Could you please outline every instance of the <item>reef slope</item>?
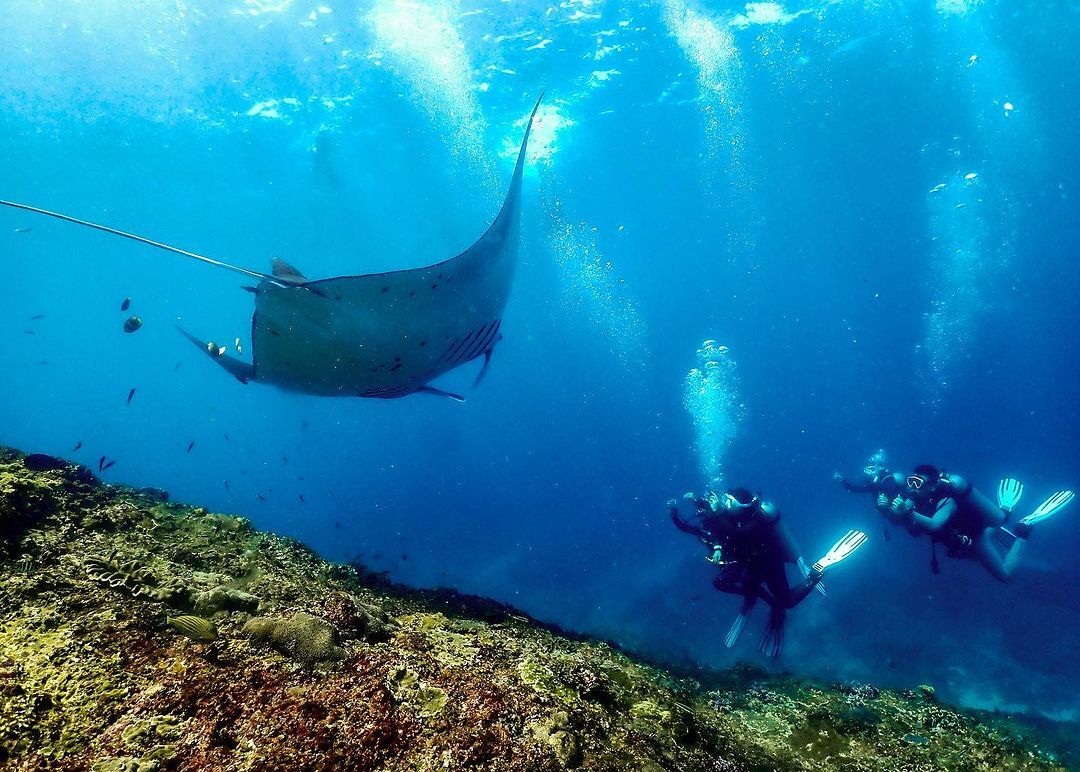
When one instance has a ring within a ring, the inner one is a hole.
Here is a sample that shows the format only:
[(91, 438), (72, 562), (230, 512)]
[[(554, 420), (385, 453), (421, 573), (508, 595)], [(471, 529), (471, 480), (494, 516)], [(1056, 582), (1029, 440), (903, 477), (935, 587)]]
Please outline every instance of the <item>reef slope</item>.
[(245, 520), (169, 502), (162, 492), (101, 484), (86, 468), (0, 448), (0, 769), (82, 769), (141, 772), (162, 769), (265, 770), (388, 770), (392, 769), (603, 770), (1038, 770), (1063, 769), (1030, 728), (991, 716), (966, 713), (939, 703), (928, 689), (897, 693), (866, 686), (834, 686), (767, 674), (746, 667), (700, 680), (680, 679), (595, 641), (570, 639), (496, 604), (446, 602), (446, 597), (378, 586), (360, 567), (329, 564), (295, 541), (254, 530)]

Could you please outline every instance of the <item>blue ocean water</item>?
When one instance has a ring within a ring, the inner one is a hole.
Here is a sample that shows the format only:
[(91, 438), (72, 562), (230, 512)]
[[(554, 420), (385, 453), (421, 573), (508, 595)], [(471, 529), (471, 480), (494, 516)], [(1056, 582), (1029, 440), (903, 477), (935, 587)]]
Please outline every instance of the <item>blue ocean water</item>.
[[(116, 459), (105, 480), (152, 487), (302, 539), (331, 560), (359, 559), (397, 581), (484, 594), (566, 627), (604, 637), (663, 662), (715, 666), (755, 659), (759, 617), (736, 649), (721, 646), (739, 599), (714, 592), (702, 547), (672, 527), (663, 502), (711, 484), (743, 485), (771, 497), (810, 558), (850, 527), (868, 531), (870, 544), (829, 577), (829, 598), (812, 597), (791, 614), (782, 669), (891, 685), (932, 684), (951, 701), (1076, 717), (1080, 702), (1077, 506), (1038, 526), (1012, 584), (998, 584), (978, 565), (947, 560), (933, 576), (928, 542), (897, 531), (887, 542), (868, 498), (843, 492), (832, 473), (856, 473), (871, 452), (885, 447), (897, 469), (934, 462), (992, 492), (1002, 475), (1022, 478), (1030, 506), (1055, 489), (1080, 486), (1077, 217), (1080, 8), (1075, 3), (831, 2), (816, 4), (568, 1), (562, 3), (248, 0), (18, 3), (0, 26), (0, 197), (69, 213), (262, 271), (279, 255), (313, 278), (424, 266), (460, 252), (482, 233), (499, 208), (529, 108), (544, 88), (523, 191), (521, 262), (489, 375), (472, 391), (478, 361), (438, 382), (469, 395), (465, 405), (421, 394), (398, 400), (310, 398), (228, 378), (174, 329), (249, 349), (251, 298), (235, 275), (111, 237), (20, 212), (0, 210), (0, 443), (81, 460)], [(712, 370), (691, 375), (704, 340), (727, 347)], [(145, 322), (135, 335), (120, 330), (130, 312)]]

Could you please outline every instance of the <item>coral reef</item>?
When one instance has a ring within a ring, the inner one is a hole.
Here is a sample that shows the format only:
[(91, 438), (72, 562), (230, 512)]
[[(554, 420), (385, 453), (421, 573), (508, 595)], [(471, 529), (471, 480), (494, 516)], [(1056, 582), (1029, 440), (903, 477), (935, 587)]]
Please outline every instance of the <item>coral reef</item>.
[(286, 618), (276, 618), (258, 617), (250, 619), (240, 632), (255, 644), (267, 645), (299, 662), (309, 666), (322, 662), (344, 659), (344, 651), (335, 644), (336, 631), (329, 623), (303, 612), (297, 612)]
[(743, 668), (682, 678), (634, 659), (605, 643), (560, 634), (503, 605), (450, 592), (405, 591), (357, 567), (327, 564), (295, 541), (255, 531), (245, 520), (171, 502), (162, 492), (103, 485), (83, 468), (0, 448), (0, 769), (21, 770), (388, 770), (392, 769), (591, 770), (1056, 770), (1069, 768), (1068, 731), (949, 707), (924, 685), (904, 693), (857, 685), (829, 685)]

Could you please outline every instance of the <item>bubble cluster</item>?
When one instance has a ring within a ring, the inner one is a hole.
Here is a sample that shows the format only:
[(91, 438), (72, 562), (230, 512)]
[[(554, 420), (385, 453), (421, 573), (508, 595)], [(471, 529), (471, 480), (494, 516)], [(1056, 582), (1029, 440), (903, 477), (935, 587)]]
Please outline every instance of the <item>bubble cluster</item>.
[[(698, 87), (697, 101), (704, 123), (704, 156), (708, 163), (702, 183), (709, 195), (724, 195), (730, 212), (737, 213), (737, 219), (729, 224), (729, 239), (737, 251), (746, 252), (753, 246), (753, 237), (744, 222), (754, 220), (752, 176), (747, 172), (748, 136), (744, 114), (745, 90), (740, 54), (731, 24), (690, 8), (684, 0), (666, 0), (663, 7), (663, 19), (668, 31), (696, 71)], [(715, 166), (723, 169), (723, 175), (716, 175)]]
[(488, 164), (484, 144), (485, 122), (478, 102), (476, 86), (473, 81), (473, 68), (463, 39), (454, 22), (461, 11), (454, 2), (416, 2), (412, 0), (379, 0), (367, 15), (376, 48), (372, 56), (378, 62), (384, 62), (412, 87), (416, 98), (433, 121), (449, 130), (448, 142), (450, 149), (490, 178), (493, 173)]
[(733, 33), (728, 25), (692, 9), (680, 0), (668, 0), (664, 5), (664, 22), (684, 54), (696, 69), (699, 89), (699, 101), (706, 125), (705, 133), (708, 154), (712, 160), (725, 160), (734, 171), (741, 168), (745, 142), (745, 131), (742, 119), (743, 99), (740, 55)]
[(980, 288), (988, 284), (996, 268), (995, 251), (988, 242), (989, 236), (984, 209), (986, 205), (984, 187), (978, 175), (957, 171), (947, 182), (937, 185), (928, 194), (929, 229), (933, 240), (930, 311), (926, 315), (926, 335), (920, 349), (921, 373), (929, 405), (939, 406), (957, 365), (968, 349), (985, 303)]
[(737, 364), (728, 347), (707, 339), (697, 351), (697, 365), (687, 373), (684, 385), (684, 405), (692, 420), (699, 463), (706, 484), (709, 489), (723, 488), (725, 458), (737, 434), (738, 427), (745, 416), (745, 406), (741, 400), (740, 379)]
[(935, 9), (939, 14), (946, 16), (965, 16), (982, 4), (982, 0), (936, 0)]
[(548, 241), (563, 287), (566, 304), (587, 314), (591, 329), (598, 331), (624, 368), (643, 372), (648, 358), (644, 323), (630, 289), (618, 274), (612, 261), (606, 257), (599, 245), (597, 230), (586, 222), (570, 222), (564, 217), (558, 197), (550, 191), (550, 176), (540, 198), (549, 222)]

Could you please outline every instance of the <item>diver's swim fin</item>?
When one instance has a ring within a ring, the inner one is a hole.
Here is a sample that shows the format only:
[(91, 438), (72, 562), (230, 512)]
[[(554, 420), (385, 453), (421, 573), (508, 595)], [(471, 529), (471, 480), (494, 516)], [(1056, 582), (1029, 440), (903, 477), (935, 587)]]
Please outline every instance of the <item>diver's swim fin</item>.
[(865, 533), (857, 530), (850, 530), (820, 559), (814, 564), (813, 568), (820, 572), (846, 559), (862, 546), (869, 539)]
[[(797, 561), (798, 567), (804, 579), (809, 577), (811, 570), (810, 566), (806, 563), (805, 559), (800, 556)], [(822, 581), (819, 580), (815, 585), (814, 588), (822, 597), (827, 597), (828, 593), (827, 589)]]
[(998, 507), (1002, 509), (1005, 513), (1010, 513), (1019, 502), (1023, 492), (1023, 484), (1017, 480), (1012, 478), (1005, 478), (1000, 481), (997, 496)]
[(773, 609), (767, 627), (759, 645), (759, 652), (773, 659), (779, 658), (782, 650), (786, 615), (783, 610)]
[(1055, 514), (1072, 501), (1075, 494), (1071, 491), (1062, 490), (1054, 493), (1043, 502), (1030, 514), (1019, 521), (1020, 525), (1029, 527)]
[(747, 598), (740, 609), (739, 613), (733, 622), (726, 635), (724, 641), (725, 648), (731, 648), (735, 645), (756, 602), (755, 598)]

